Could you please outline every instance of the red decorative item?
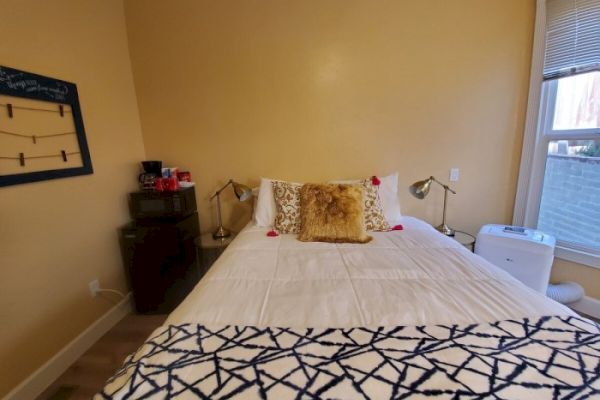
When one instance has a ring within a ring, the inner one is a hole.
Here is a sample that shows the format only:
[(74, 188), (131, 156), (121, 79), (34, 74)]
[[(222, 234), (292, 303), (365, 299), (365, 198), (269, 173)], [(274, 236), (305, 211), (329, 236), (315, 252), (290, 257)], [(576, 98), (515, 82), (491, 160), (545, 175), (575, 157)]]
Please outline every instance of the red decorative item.
[(399, 224), (397, 225), (396, 225), (390, 230), (395, 231), (399, 231), (404, 229), (403, 226), (404, 225)]
[(381, 182), (377, 176), (372, 176), (371, 181), (372, 179), (372, 184), (376, 186), (379, 186)]
[(267, 232), (267, 236), (270, 237), (276, 237), (280, 235), (274, 230), (269, 230), (271, 231)]
[(162, 179), (166, 181), (166, 186), (165, 188), (167, 191), (174, 192), (178, 190), (179, 188), (179, 184), (178, 179), (175, 175), (170, 177), (165, 179), (164, 178)]
[(154, 182), (154, 189), (159, 192), (163, 192), (165, 189), (165, 183), (163, 178), (156, 178)]
[(182, 171), (178, 173), (178, 180), (181, 182), (191, 182), (191, 176), (190, 172), (186, 171)]

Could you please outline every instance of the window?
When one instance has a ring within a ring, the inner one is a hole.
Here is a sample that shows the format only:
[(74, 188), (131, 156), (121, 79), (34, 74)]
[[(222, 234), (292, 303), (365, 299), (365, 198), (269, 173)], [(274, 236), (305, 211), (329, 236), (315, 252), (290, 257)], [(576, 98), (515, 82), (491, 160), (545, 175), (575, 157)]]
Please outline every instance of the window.
[(556, 91), (553, 117), (552, 130), (559, 131), (573, 130), (572, 134), (577, 134), (576, 130), (585, 129), (595, 129), (600, 128), (600, 72), (594, 72), (581, 75), (577, 75), (560, 79), (557, 81), (551, 81), (552, 90)]
[[(536, 36), (542, 31), (544, 40), (535, 39), (528, 116), (515, 210), (514, 224), (535, 227), (558, 238), (556, 256), (600, 268), (600, 0), (539, 0), (536, 24), (544, 24), (541, 31), (537, 25)], [(536, 56), (539, 69), (535, 72)]]

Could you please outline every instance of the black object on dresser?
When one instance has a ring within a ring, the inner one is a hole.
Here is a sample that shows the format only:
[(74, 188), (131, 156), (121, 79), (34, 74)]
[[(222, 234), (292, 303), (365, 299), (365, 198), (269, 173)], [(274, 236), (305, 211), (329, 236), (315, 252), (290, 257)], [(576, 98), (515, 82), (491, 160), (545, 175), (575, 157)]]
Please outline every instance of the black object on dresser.
[[(140, 313), (166, 313), (172, 311), (194, 287), (202, 276), (198, 267), (195, 239), (200, 235), (198, 216), (196, 211), (195, 196), (193, 206), (187, 202), (185, 215), (178, 216), (172, 212), (174, 208), (168, 208), (163, 216), (158, 211), (159, 203), (155, 203), (153, 217), (138, 218), (120, 230), (121, 248), (126, 271), (133, 294), (136, 310)], [(183, 191), (194, 191), (192, 187), (175, 192), (167, 193), (147, 193), (147, 199), (165, 204), (176, 204), (177, 200), (169, 199), (168, 196), (190, 199), (193, 194), (187, 193), (182, 196)], [(130, 194), (130, 201), (138, 203), (145, 198), (144, 191)], [(134, 210), (138, 209), (132, 203), (132, 213), (135, 219)]]
[(130, 212), (133, 219), (138, 220), (173, 219), (181, 218), (190, 214), (196, 212), (197, 208), (194, 187), (182, 188), (174, 192), (165, 191), (161, 192), (150, 190), (146, 190), (130, 193)]

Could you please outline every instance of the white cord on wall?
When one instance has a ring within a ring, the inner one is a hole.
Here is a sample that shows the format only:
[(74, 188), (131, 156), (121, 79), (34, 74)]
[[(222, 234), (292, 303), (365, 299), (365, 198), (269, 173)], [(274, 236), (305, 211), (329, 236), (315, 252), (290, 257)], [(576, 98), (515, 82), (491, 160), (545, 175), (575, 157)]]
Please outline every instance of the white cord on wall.
[(126, 296), (125, 294), (118, 290), (112, 289), (105, 289), (100, 287), (99, 281), (96, 279), (89, 283), (89, 287), (90, 293), (92, 297), (96, 297), (100, 292), (113, 293), (118, 295), (122, 298), (125, 298)]
[(112, 289), (106, 289), (98, 288), (96, 291), (96, 293), (103, 292), (105, 292), (117, 294), (123, 298), (127, 297), (126, 296), (125, 294), (118, 290)]

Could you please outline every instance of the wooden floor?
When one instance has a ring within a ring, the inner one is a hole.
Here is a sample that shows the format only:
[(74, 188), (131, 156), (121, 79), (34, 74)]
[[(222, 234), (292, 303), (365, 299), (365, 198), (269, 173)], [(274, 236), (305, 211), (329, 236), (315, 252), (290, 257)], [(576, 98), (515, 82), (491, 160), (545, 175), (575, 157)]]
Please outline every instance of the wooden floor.
[(164, 322), (166, 315), (137, 315), (133, 314), (125, 317), (96, 343), (82, 356), (37, 399), (40, 400), (78, 400), (89, 399), (102, 388), (107, 379), (121, 366), (126, 356), (136, 350), (152, 332)]

